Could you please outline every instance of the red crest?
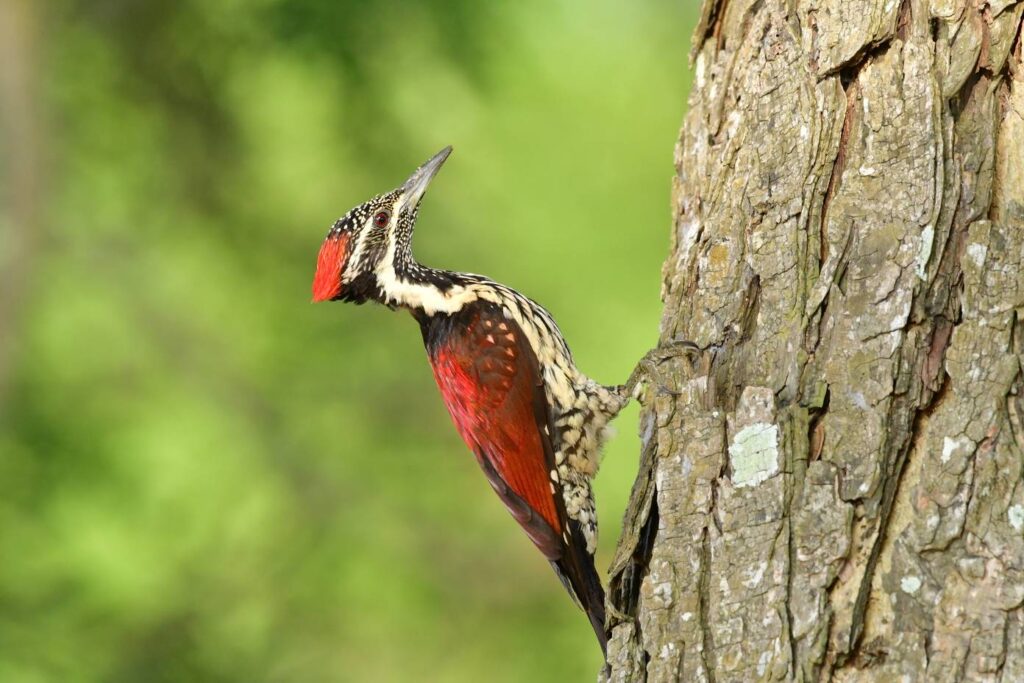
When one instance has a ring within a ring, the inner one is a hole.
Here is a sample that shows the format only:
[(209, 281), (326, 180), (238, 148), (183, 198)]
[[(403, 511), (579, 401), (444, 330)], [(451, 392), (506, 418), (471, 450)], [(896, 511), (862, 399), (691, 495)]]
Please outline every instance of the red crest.
[(348, 235), (327, 236), (319, 252), (316, 271), (312, 286), (313, 302), (318, 302), (330, 300), (338, 296), (342, 288), (341, 275), (348, 257), (347, 243)]

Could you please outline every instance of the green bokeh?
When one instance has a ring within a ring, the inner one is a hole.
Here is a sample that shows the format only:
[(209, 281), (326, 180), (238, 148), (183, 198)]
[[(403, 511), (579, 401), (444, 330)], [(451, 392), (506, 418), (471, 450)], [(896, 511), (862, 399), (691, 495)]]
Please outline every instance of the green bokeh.
[[(660, 265), (667, 251), (672, 152), (688, 86), (686, 56), (697, 3), (562, 0), (499, 4), (454, 0), (419, 2), (68, 0), (37, 5), (46, 178), (44, 235), (31, 269), (0, 421), (0, 681), (591, 681), (601, 662), (592, 632), (545, 563), (493, 495), (443, 410), (412, 319), (381, 308), (308, 304), (315, 253), (330, 223), (351, 206), (400, 183), (413, 168), (447, 143), (456, 148), (422, 208), (415, 249), (426, 264), (489, 274), (542, 302), (557, 318), (583, 370), (600, 382), (619, 383), (658, 336)], [(596, 485), (602, 528), (600, 569), (609, 562), (638, 457), (635, 406), (622, 415)]]

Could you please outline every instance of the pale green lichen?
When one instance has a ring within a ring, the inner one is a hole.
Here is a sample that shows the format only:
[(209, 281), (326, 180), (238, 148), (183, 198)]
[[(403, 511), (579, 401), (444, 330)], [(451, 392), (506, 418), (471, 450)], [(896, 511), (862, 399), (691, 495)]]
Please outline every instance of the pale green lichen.
[(757, 423), (743, 428), (735, 436), (728, 449), (733, 472), (732, 477), (733, 484), (737, 487), (754, 486), (766, 480), (778, 472), (778, 426), (774, 424)]
[(1020, 531), (1024, 528), (1024, 506), (1017, 504), (1010, 507), (1008, 511), (1008, 516), (1010, 524), (1015, 530)]
[(916, 259), (916, 273), (919, 279), (926, 280), (926, 268), (932, 252), (934, 241), (934, 226), (928, 225), (922, 230), (920, 243)]
[(906, 576), (901, 579), (901, 588), (905, 593), (913, 595), (921, 588), (922, 583), (920, 578), (916, 576)]

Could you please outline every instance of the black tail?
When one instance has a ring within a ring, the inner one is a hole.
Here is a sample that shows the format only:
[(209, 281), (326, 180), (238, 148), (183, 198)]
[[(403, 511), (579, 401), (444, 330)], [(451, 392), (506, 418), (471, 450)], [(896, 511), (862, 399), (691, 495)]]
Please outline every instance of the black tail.
[(571, 529), (571, 541), (565, 545), (562, 558), (551, 562), (552, 566), (574, 601), (586, 612), (604, 654), (607, 655), (607, 636), (605, 630), (605, 594), (594, 564), (594, 558), (586, 550), (586, 541), (577, 524), (572, 520), (569, 525)]

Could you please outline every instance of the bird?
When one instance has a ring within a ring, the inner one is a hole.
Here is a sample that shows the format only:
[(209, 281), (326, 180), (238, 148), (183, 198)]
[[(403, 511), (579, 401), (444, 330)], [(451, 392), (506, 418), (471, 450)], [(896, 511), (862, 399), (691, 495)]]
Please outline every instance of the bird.
[(425, 162), (400, 186), (354, 207), (333, 223), (319, 250), (312, 287), (313, 301), (375, 302), (393, 309), (406, 309), (418, 323), (435, 380), (458, 433), (474, 455), (489, 484), (530, 540), (551, 564), (568, 593), (587, 615), (603, 653), (607, 651), (604, 590), (594, 561), (597, 544), (597, 518), (591, 481), (598, 469), (600, 448), (608, 434), (607, 425), (635, 395), (639, 380), (652, 368), (647, 356), (623, 385), (606, 386), (589, 378), (577, 368), (570, 349), (550, 312), (514, 289), (481, 275), (433, 268), (420, 264), (412, 255), (412, 239), (422, 197), (453, 149), (449, 145)]

